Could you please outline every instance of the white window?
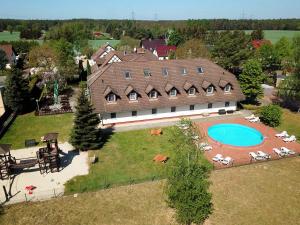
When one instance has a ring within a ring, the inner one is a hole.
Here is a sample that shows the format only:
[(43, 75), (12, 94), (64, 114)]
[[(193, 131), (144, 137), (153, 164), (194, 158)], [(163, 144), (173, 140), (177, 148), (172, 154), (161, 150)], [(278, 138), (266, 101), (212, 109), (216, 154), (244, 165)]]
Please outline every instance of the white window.
[(198, 67), (197, 69), (198, 73), (202, 74), (203, 73), (204, 73), (203, 67)]
[(181, 68), (181, 73), (182, 75), (186, 75), (187, 73), (187, 69), (184, 67)]
[(163, 76), (168, 76), (168, 69), (166, 68), (162, 68), (162, 72)]
[(213, 86), (212, 85), (208, 87), (206, 91), (208, 95), (209, 94), (213, 94), (214, 90)]
[(227, 84), (224, 89), (225, 92), (227, 93), (231, 91), (231, 85), (229, 84)]
[(149, 97), (152, 99), (156, 99), (157, 97), (157, 91), (153, 90), (151, 92), (150, 90)]
[(124, 73), (125, 79), (130, 79), (131, 78), (131, 74), (130, 71), (125, 71)]
[(191, 87), (188, 91), (188, 95), (195, 95), (196, 91), (197, 90), (193, 87)]
[(137, 93), (135, 92), (131, 92), (129, 95), (129, 99), (130, 101), (134, 101), (137, 100)]
[(170, 91), (169, 95), (171, 96), (169, 97), (176, 97), (177, 93), (177, 90), (174, 88), (173, 87)]
[(108, 93), (107, 100), (109, 102), (115, 102), (116, 100), (116, 95), (112, 93), (110, 93), (109, 95)]

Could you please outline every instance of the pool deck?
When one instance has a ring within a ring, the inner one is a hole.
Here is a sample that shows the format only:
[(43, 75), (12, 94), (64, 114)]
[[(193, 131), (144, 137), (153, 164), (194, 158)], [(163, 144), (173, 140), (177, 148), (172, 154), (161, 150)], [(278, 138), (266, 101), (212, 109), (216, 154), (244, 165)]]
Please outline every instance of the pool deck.
[[(273, 148), (285, 147), (294, 151), (299, 154), (300, 152), (300, 144), (296, 142), (285, 143), (281, 138), (275, 137), (275, 134), (279, 133), (278, 131), (261, 123), (252, 123), (243, 118), (235, 118), (233, 119), (227, 119), (215, 121), (199, 122), (196, 123), (202, 136), (213, 148), (211, 151), (205, 151), (205, 155), (209, 161), (210, 161), (214, 164), (215, 168), (224, 168), (228, 167), (254, 163), (255, 162), (262, 162), (260, 161), (252, 161), (249, 155), (249, 152), (253, 152), (262, 151), (271, 155), (271, 160), (283, 158), (278, 156), (274, 151), (273, 153)], [(256, 129), (262, 133), (264, 137), (264, 141), (260, 144), (255, 146), (249, 147), (239, 147), (227, 145), (221, 143), (214, 140), (208, 136), (207, 131), (209, 126), (215, 125), (221, 123), (235, 123), (248, 126)], [(216, 154), (220, 154), (224, 157), (230, 156), (234, 160), (233, 165), (226, 166), (221, 164), (217, 162), (213, 162), (212, 159)], [(285, 157), (291, 157), (290, 155)]]

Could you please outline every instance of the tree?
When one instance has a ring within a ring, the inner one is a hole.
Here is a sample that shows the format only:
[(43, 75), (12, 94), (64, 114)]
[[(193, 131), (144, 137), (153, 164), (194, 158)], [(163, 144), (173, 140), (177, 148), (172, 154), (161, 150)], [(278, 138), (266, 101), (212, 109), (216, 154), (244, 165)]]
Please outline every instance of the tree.
[(28, 58), (29, 64), (32, 67), (39, 67), (43, 68), (48, 71), (48, 70), (52, 70), (55, 66), (57, 62), (57, 56), (55, 52), (52, 47), (51, 48), (49, 44), (42, 44), (44, 45), (34, 47), (30, 50)]
[(87, 60), (87, 64), (86, 71), (87, 76), (91, 75), (91, 67), (89, 63), (89, 60)]
[(201, 40), (197, 39), (191, 39), (178, 47), (176, 51), (176, 58), (181, 59), (189, 59), (202, 57), (203, 58), (210, 58), (210, 54), (207, 48), (203, 42)]
[(245, 96), (247, 101), (251, 103), (255, 103), (257, 102), (257, 98), (261, 96), (263, 93), (261, 85), (262, 85), (263, 77), (263, 72), (261, 66), (261, 64), (256, 60), (252, 59), (245, 63), (242, 73), (239, 77), (240, 85), (243, 92)]
[(1, 49), (0, 50), (0, 70), (2, 70), (6, 68), (6, 64), (8, 63), (8, 60), (5, 52)]
[(238, 31), (230, 32), (228, 31), (220, 33), (219, 38), (216, 42), (212, 50), (212, 54), (213, 58), (217, 61), (217, 63), (226, 69), (233, 71), (240, 68), (243, 64), (245, 62), (249, 59), (252, 54), (250, 47), (250, 40), (248, 36), (242, 31)]
[(176, 153), (172, 159), (171, 165), (168, 170), (166, 191), (168, 198), (167, 203), (168, 201), (169, 206), (175, 209), (177, 221), (184, 224), (191, 224), (193, 223), (200, 224), (204, 222), (212, 212), (211, 194), (208, 192), (209, 186), (208, 176), (210, 168), (204, 164), (200, 159), (199, 151), (191, 146), (195, 146), (192, 142), (192, 136), (188, 135), (187, 137), (181, 133), (178, 128), (174, 128), (172, 138), (174, 138), (173, 142)]
[(14, 111), (19, 112), (23, 112), (27, 109), (30, 104), (30, 96), (29, 92), (28, 81), (22, 77), (22, 72), (18, 69), (16, 67), (12, 67), (11, 74), (8, 75), (6, 81), (4, 96), (4, 101), (7, 106)]
[(251, 39), (254, 40), (263, 40), (264, 38), (264, 33), (262, 29), (257, 29), (259, 30), (255, 30), (251, 32)]
[(80, 94), (78, 98), (75, 115), (74, 124), (71, 134), (70, 141), (73, 146), (77, 149), (81, 150), (96, 149), (100, 147), (101, 141), (101, 130), (96, 127), (100, 124), (100, 120), (96, 113), (93, 112), (93, 109), (86, 95), (86, 90), (82, 84)]
[(271, 73), (271, 72), (279, 69), (280, 67), (280, 60), (278, 55), (273, 45), (269, 44), (263, 44), (257, 51), (257, 57), (261, 64), (263, 70), (268, 72)]
[(272, 127), (276, 127), (280, 125), (282, 115), (282, 111), (280, 107), (277, 105), (266, 105), (268, 106), (263, 106), (260, 111), (260, 118), (263, 123), (267, 125)]
[(281, 37), (279, 41), (276, 42), (275, 46), (275, 50), (279, 60), (281, 68), (286, 71), (291, 71), (292, 69), (293, 64), (292, 59), (292, 45), (290, 41), (285, 37)]
[(8, 24), (7, 29), (10, 33), (11, 35), (13, 31), (13, 28), (10, 24), (9, 26)]
[(177, 46), (183, 42), (184, 40), (182, 36), (181, 37), (180, 33), (175, 30), (171, 31), (168, 38), (168, 43), (166, 44), (170, 45), (174, 45)]

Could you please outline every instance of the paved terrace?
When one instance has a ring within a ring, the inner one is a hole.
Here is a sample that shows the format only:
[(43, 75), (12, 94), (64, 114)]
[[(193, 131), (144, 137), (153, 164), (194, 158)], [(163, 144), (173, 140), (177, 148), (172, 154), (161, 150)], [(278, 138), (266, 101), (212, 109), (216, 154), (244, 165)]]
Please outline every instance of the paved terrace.
[[(205, 152), (205, 156), (214, 164), (216, 168), (222, 168), (229, 167), (232, 165), (226, 166), (221, 164), (217, 162), (213, 162), (212, 159), (216, 154), (222, 154), (224, 157), (229, 156), (234, 160), (233, 165), (241, 165), (253, 163), (249, 155), (249, 152), (253, 152), (262, 151), (267, 153), (271, 155), (271, 160), (280, 159), (280, 158), (277, 154), (273, 152), (273, 148), (286, 147), (300, 154), (300, 144), (296, 142), (286, 143), (280, 138), (275, 137), (275, 134), (280, 133), (272, 128), (264, 125), (261, 123), (252, 123), (243, 118), (229, 118), (227, 119), (223, 118), (222, 120), (218, 120), (202, 122), (197, 122), (196, 124), (199, 128), (200, 132), (204, 138), (213, 148), (213, 150)], [(259, 145), (252, 147), (238, 147), (222, 144), (216, 141), (209, 137), (207, 133), (208, 127), (220, 123), (236, 123), (248, 126), (256, 129), (260, 131), (263, 135), (265, 137), (263, 142)]]

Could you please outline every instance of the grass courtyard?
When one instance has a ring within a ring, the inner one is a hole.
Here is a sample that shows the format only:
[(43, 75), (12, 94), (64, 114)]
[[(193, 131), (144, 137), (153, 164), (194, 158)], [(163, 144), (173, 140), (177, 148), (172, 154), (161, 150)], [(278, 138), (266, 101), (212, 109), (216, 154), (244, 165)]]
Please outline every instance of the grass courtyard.
[[(276, 225), (291, 224), (295, 225), (299, 224), (300, 212), (299, 210), (300, 206), (300, 179), (299, 175), (300, 171), (300, 157), (286, 159), (232, 168), (223, 170), (213, 171), (211, 177), (212, 184), (211, 189), (213, 196), (214, 212), (205, 224), (224, 225), (240, 224), (247, 225)], [(42, 202), (18, 204), (6, 207), (4, 213), (0, 218), (0, 224), (13, 224), (17, 225), (26, 224), (45, 224), (54, 225), (59, 224), (63, 225), (72, 224), (101, 224), (105, 225), (120, 224), (124, 225), (149, 224), (164, 225), (177, 224), (174, 219), (174, 213), (172, 209), (168, 208), (165, 201), (164, 188), (164, 181), (156, 181), (133, 185), (125, 186), (93, 192), (79, 194), (77, 198), (70, 196)]]
[(73, 115), (72, 113), (56, 115), (46, 116), (35, 116), (34, 113), (27, 113), (29, 114), (19, 115), (1, 139), (0, 143), (12, 144), (12, 149), (24, 148), (25, 139), (36, 139), (36, 141), (39, 141), (41, 136), (42, 136), (46, 133), (51, 132), (59, 132), (59, 142), (63, 142), (68, 141), (73, 121)]

